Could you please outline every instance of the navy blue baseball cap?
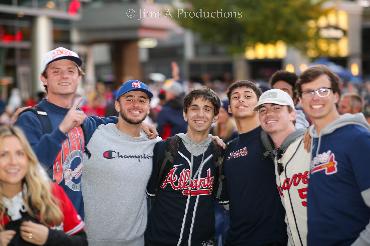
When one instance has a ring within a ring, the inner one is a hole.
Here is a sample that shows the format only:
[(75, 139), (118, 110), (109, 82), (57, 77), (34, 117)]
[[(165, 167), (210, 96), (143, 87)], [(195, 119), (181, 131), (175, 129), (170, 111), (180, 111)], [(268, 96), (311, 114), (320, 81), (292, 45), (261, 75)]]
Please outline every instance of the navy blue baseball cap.
[(149, 98), (152, 98), (153, 96), (152, 92), (150, 91), (149, 86), (142, 82), (138, 80), (129, 80), (125, 82), (124, 82), (118, 90), (117, 89), (116, 96), (116, 100), (117, 100), (123, 95), (131, 91), (141, 91), (147, 94)]

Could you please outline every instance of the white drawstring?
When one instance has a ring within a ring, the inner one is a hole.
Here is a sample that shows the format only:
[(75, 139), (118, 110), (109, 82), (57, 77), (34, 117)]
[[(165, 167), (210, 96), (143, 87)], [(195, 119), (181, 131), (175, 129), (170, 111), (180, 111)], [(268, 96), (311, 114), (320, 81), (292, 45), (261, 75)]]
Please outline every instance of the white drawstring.
[[(189, 193), (182, 222), (182, 223), (179, 240), (178, 241), (177, 246), (180, 246), (182, 240), (185, 227), (185, 224), (188, 211), (191, 197), (191, 193)], [(194, 207), (192, 218), (192, 221), (190, 230), (188, 242), (189, 246), (191, 245), (191, 237), (195, 218), (196, 210), (199, 200), (199, 195), (197, 195), (196, 201)], [(202, 168), (207, 161), (212, 158), (212, 154), (205, 159), (207, 160), (203, 160), (205, 152), (203, 154), (201, 163), (194, 176), (198, 176), (198, 180), (200, 177)], [(188, 163), (190, 167), (190, 179), (192, 179), (193, 159), (193, 154), (190, 161), (184, 154), (179, 151), (178, 152)], [(189, 186), (189, 189), (191, 189), (191, 186)]]

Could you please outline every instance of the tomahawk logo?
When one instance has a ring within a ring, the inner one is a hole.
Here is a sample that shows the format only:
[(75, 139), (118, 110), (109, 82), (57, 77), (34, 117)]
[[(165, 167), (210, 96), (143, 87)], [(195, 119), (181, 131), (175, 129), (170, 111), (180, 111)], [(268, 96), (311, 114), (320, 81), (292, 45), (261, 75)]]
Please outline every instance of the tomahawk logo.
[(317, 172), (324, 171), (326, 175), (331, 175), (336, 173), (337, 171), (337, 163), (335, 159), (335, 155), (330, 151), (326, 151), (328, 152), (325, 152), (316, 156), (312, 161), (313, 167), (311, 170), (311, 174), (313, 174)]
[(135, 81), (133, 82), (132, 83), (132, 87), (135, 88), (141, 88), (141, 84), (140, 81)]

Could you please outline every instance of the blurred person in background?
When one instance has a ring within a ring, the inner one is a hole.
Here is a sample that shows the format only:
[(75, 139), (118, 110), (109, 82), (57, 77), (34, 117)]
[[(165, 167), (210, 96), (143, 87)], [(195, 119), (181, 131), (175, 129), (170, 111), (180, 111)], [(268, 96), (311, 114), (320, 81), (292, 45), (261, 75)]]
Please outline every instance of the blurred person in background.
[(363, 110), (363, 100), (358, 94), (354, 93), (346, 93), (342, 95), (340, 100), (338, 110), (340, 114), (351, 113), (349, 114), (361, 113)]
[(9, 245), (50, 245), (57, 246), (68, 245), (72, 246), (77, 245), (87, 245), (86, 235), (84, 231), (84, 224), (71, 202), (61, 187), (56, 184), (52, 183), (38, 161), (36, 156), (32, 150), (24, 135), (18, 127), (2, 126), (0, 129), (0, 245), (4, 246)]
[(279, 70), (272, 75), (269, 82), (272, 89), (279, 89), (284, 91), (290, 95), (293, 100), (294, 103), (296, 108), (296, 118), (295, 125), (297, 129), (304, 128), (308, 128), (309, 126), (309, 122), (308, 122), (304, 113), (302, 109), (299, 105), (297, 105), (299, 100), (298, 99), (297, 94), (295, 89), (296, 83), (298, 79), (298, 76), (294, 73), (283, 70)]
[(11, 90), (11, 94), (9, 99), (8, 102), (6, 109), (8, 112), (12, 114), (18, 108), (22, 105), (22, 101), (20, 93), (20, 90), (18, 88), (14, 88)]
[(160, 89), (158, 93), (158, 101), (155, 106), (151, 108), (149, 116), (154, 121), (152, 122), (157, 122), (158, 115), (166, 101), (166, 92), (162, 89)]
[(95, 116), (104, 117), (106, 114), (106, 109), (108, 102), (107, 103), (106, 92), (106, 87), (104, 83), (98, 81), (95, 86), (95, 90), (91, 91), (87, 96), (87, 102), (80, 108), (89, 116)]
[(222, 105), (219, 112), (218, 119), (214, 126), (211, 130), (211, 134), (219, 137), (226, 143), (238, 136), (237, 128), (236, 127), (235, 122), (231, 114), (231, 113), (228, 112), (229, 103), (230, 102), (226, 99), (222, 101)]
[(165, 99), (166, 101), (163, 106), (157, 117), (157, 127), (159, 135), (164, 140), (171, 136), (172, 136), (178, 133), (185, 133), (187, 129), (187, 124), (183, 117), (183, 100), (185, 92), (182, 84), (174, 80), (170, 80), (165, 82), (163, 89), (165, 92)]
[[(226, 99), (221, 102), (220, 112), (219, 110), (218, 118), (214, 126), (211, 130), (211, 134), (220, 137), (226, 144), (233, 139), (238, 136), (237, 128), (236, 127), (235, 122), (231, 114), (232, 113), (228, 113), (229, 101)], [(229, 227), (229, 211), (224, 209), (218, 202), (215, 202), (215, 224), (216, 230), (215, 228), (216, 237), (218, 245), (222, 245), (226, 237)]]

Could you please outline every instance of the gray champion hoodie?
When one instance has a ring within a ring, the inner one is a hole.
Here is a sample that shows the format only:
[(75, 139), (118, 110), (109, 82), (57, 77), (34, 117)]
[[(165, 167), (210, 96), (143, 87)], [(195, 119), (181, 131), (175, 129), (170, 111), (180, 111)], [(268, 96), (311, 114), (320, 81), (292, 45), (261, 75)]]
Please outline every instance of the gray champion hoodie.
[(149, 140), (143, 132), (140, 137), (132, 137), (118, 130), (115, 124), (100, 125), (93, 135), (86, 147), (91, 152), (91, 157), (84, 162), (84, 172), (82, 176), (82, 190), (84, 201), (86, 230), (88, 237), (89, 245), (106, 246), (124, 245), (127, 246), (144, 246), (144, 239), (143, 235), (146, 227), (147, 217), (146, 186), (152, 170), (152, 165), (153, 149), (156, 142), (160, 141), (160, 138)]

